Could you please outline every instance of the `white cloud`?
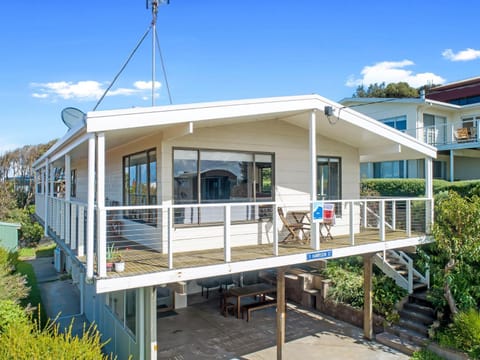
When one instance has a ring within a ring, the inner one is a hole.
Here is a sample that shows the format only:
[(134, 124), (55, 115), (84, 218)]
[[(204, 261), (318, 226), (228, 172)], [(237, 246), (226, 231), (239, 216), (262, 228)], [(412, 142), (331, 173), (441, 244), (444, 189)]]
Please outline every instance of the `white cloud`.
[(480, 58), (480, 50), (476, 50), (471, 48), (467, 48), (467, 49), (454, 53), (452, 49), (447, 49), (442, 52), (442, 56), (446, 59), (452, 61), (469, 61), (474, 60), (478, 58)]
[[(36, 89), (36, 91), (32, 93), (32, 97), (40, 99), (50, 99), (55, 100), (60, 99), (69, 100), (73, 99), (81, 101), (84, 100), (97, 100), (103, 95), (107, 87), (107, 83), (102, 83), (97, 81), (87, 80), (88, 81), (69, 82), (65, 81), (41, 83), (32, 83), (31, 87)], [(151, 90), (152, 82), (150, 81), (134, 81), (132, 88), (114, 88), (110, 89), (106, 96), (131, 96), (137, 94), (143, 96), (146, 90)], [(156, 80), (155, 84), (155, 88), (159, 88), (162, 84)]]
[[(137, 81), (133, 84), (135, 88), (142, 90), (151, 90), (152, 86), (152, 81)], [(161, 83), (159, 81), (155, 81), (155, 89), (157, 89), (161, 87)]]
[(365, 66), (361, 72), (362, 77), (356, 78), (353, 74), (349, 77), (346, 83), (346, 86), (351, 87), (356, 87), (360, 85), (368, 85), (376, 83), (379, 84), (385, 82), (385, 84), (401, 82), (406, 82), (413, 87), (419, 87), (428, 83), (441, 84), (445, 82), (445, 79), (438, 75), (430, 72), (414, 74), (413, 71), (404, 69), (405, 67), (414, 65), (414, 61), (408, 60), (396, 61), (398, 62), (386, 61), (377, 63), (371, 66)]

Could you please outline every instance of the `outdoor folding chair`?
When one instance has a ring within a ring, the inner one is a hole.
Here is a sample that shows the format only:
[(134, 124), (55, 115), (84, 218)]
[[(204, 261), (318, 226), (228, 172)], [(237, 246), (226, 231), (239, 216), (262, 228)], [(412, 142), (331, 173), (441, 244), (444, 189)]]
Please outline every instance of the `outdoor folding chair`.
[[(322, 239), (329, 240), (327, 239), (333, 240), (333, 236), (331, 234), (331, 227), (335, 225), (335, 205), (330, 203), (331, 204), (328, 203), (324, 204), (323, 213), (323, 219), (321, 223), (320, 230), (320, 235)], [(322, 229), (325, 229), (326, 233), (326, 235), (323, 234)]]
[[(284, 213), (283, 209), (279, 207), (278, 210), (278, 214), (284, 226), (288, 231), (288, 233), (282, 241), (283, 242), (295, 241), (299, 241), (306, 240), (308, 236), (307, 230), (310, 230), (309, 225), (304, 223), (296, 222), (293, 223), (288, 221)], [(302, 238), (300, 238), (300, 233), (302, 233)]]

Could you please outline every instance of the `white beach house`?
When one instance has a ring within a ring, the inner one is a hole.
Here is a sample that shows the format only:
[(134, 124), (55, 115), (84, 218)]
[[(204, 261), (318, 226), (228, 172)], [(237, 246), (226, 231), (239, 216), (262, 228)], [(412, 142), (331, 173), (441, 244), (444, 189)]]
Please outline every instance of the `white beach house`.
[[(71, 273), (80, 290), (82, 310), (90, 321), (95, 321), (104, 335), (113, 339), (107, 347), (119, 355), (133, 354), (135, 358), (157, 358), (157, 287), (166, 286), (172, 290), (173, 307), (184, 307), (194, 280), (299, 264), (360, 254), (370, 254), (419, 245), (431, 241), (429, 234), (433, 211), (432, 194), (432, 164), (436, 156), (436, 148), (362, 114), (317, 95), (308, 95), (89, 112), (81, 123), (74, 127), (36, 162), (36, 213), (45, 226), (45, 232), (57, 242), (56, 266)], [(423, 159), (426, 189), (424, 198), (383, 199), (360, 199), (360, 162), (402, 161)], [(326, 238), (326, 225), (318, 215), (318, 221), (306, 225), (307, 232), (296, 232), (290, 237), (288, 226), (279, 216), (279, 208), (292, 221), (291, 212), (305, 211), (307, 223), (313, 219), (307, 210), (327, 204), (334, 207), (335, 221), (331, 228), (332, 238)], [(107, 271), (112, 245), (125, 263), (124, 272)], [(372, 329), (367, 320), (366, 335)]]

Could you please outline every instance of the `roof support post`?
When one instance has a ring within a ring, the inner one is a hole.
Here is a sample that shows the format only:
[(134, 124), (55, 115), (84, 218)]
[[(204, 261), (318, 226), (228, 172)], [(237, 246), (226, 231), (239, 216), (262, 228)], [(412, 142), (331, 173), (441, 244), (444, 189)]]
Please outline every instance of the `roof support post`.
[(65, 235), (64, 239), (66, 244), (70, 244), (71, 236), (71, 206), (70, 202), (71, 198), (71, 159), (70, 155), (65, 155), (65, 221)]
[(364, 337), (370, 341), (373, 337), (373, 312), (372, 299), (373, 291), (372, 280), (373, 254), (364, 254), (364, 266), (363, 270), (364, 274), (364, 322), (363, 320)]
[(44, 236), (48, 236), (49, 211), (48, 202), (49, 193), (50, 173), (49, 168), (50, 166), (48, 157), (47, 159), (46, 157), (45, 168), (43, 189), (44, 195)]
[[(312, 110), (310, 114), (309, 137), (310, 164), (310, 195), (312, 214), (313, 212), (313, 205), (316, 200), (317, 202), (317, 170), (316, 147), (316, 110)], [(317, 222), (312, 222), (311, 227), (311, 247), (316, 250), (320, 250), (319, 227)]]
[(86, 255), (87, 267), (86, 276), (88, 280), (93, 278), (94, 270), (94, 225), (95, 203), (94, 205), (95, 199), (95, 137), (93, 134), (88, 140), (88, 171), (87, 194), (87, 235), (86, 233), (87, 241), (87, 257)]
[(97, 136), (97, 171), (96, 175), (97, 179), (97, 205), (98, 209), (97, 214), (97, 249), (98, 261), (97, 265), (100, 278), (106, 276), (106, 222), (105, 197), (105, 134), (100, 132)]
[(277, 330), (277, 360), (281, 360), (283, 357), (283, 348), (285, 341), (285, 318), (286, 316), (285, 311), (286, 307), (285, 298), (285, 268), (280, 266), (277, 270), (277, 310), (276, 314)]
[(450, 165), (449, 163), (450, 171), (450, 179), (449, 177), (450, 182), (453, 182), (454, 180), (454, 150), (450, 150), (450, 155), (449, 153), (450, 159)]

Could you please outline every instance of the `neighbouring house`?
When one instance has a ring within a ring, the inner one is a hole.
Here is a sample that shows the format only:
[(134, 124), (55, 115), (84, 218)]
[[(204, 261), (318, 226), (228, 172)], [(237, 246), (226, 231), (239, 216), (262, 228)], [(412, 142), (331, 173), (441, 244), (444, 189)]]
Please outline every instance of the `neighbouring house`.
[[(433, 165), (433, 178), (449, 180), (468, 180), (480, 178), (480, 138), (478, 122), (480, 118), (480, 77), (479, 77), (432, 88), (419, 98), (346, 98), (339, 102), (346, 107), (353, 108), (358, 111), (396, 129), (414, 137), (437, 148), (438, 156)], [(367, 178), (424, 178), (424, 159), (382, 162), (366, 162), (361, 164), (361, 176)]]
[(20, 224), (14, 223), (0, 222), (0, 246), (10, 251), (15, 251), (18, 247), (18, 232), (22, 226)]
[[(317, 95), (308, 95), (88, 112), (82, 123), (73, 128), (36, 162), (36, 214), (45, 226), (45, 233), (55, 239), (66, 263), (61, 267), (70, 272), (80, 291), (82, 311), (90, 321), (94, 321), (105, 337), (113, 339), (106, 347), (123, 358), (130, 353), (136, 358), (156, 359), (157, 349), (162, 347), (161, 339), (157, 339), (157, 305), (172, 308), (186, 307), (188, 295), (203, 290), (206, 278), (228, 276), (355, 255), (364, 254), (366, 264), (365, 287), (371, 288), (372, 256), (376, 253), (420, 245), (432, 241), (429, 232), (433, 216), (432, 189), (433, 162), (436, 156), (435, 148), (360, 113)], [(408, 161), (422, 158), (427, 191), (423, 198), (360, 199), (360, 166), (361, 162)], [(371, 292), (366, 291), (365, 335), (371, 338)], [(108, 271), (112, 251), (121, 256), (124, 267), (122, 272)], [(278, 331), (284, 331), (284, 306), (277, 313)], [(284, 296), (284, 283), (278, 271), (277, 298)], [(323, 220), (322, 207), (330, 210), (328, 223)], [(291, 214), (303, 214), (296, 224)], [(308, 228), (298, 224), (306, 220)]]

